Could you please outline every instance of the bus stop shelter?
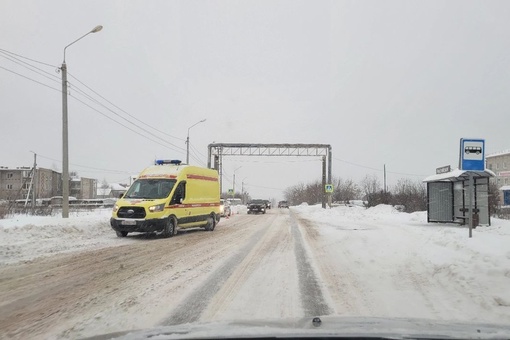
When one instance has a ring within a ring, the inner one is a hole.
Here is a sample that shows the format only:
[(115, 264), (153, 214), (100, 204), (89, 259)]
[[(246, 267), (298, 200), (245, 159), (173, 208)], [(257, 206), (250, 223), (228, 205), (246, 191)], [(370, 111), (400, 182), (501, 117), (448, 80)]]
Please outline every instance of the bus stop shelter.
[(491, 170), (477, 171), (469, 171), (456, 169), (452, 171), (427, 177), (423, 182), (427, 183), (427, 222), (450, 223), (457, 223), (464, 224), (468, 222), (469, 218), (469, 182), (469, 176), (473, 177), (474, 188), (472, 200), (473, 227), (480, 225), (490, 225), (490, 219), (488, 194), (489, 178), (496, 176)]

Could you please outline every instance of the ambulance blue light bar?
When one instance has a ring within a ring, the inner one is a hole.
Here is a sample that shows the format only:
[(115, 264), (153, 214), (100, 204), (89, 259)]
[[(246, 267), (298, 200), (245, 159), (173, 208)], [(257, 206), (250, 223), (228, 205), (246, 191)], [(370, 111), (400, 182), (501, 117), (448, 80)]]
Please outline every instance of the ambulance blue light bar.
[(175, 165), (179, 165), (183, 162), (180, 160), (156, 160), (155, 163), (155, 165), (171, 164)]

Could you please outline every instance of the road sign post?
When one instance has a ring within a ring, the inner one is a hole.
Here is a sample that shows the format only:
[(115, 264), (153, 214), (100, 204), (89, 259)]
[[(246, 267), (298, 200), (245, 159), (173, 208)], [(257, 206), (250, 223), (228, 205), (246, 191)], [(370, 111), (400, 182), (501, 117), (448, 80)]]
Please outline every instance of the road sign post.
[(326, 184), (324, 188), (326, 195), (327, 195), (328, 205), (331, 209), (332, 204), (332, 200), (333, 186), (332, 184)]
[(460, 141), (459, 160), (459, 169), (464, 170), (468, 172), (468, 187), (467, 194), (469, 234), (470, 239), (472, 236), (472, 230), (478, 223), (474, 218), (474, 207), (473, 207), (475, 200), (475, 186), (473, 172), (478, 171), (485, 171), (485, 139), (466, 139), (462, 138)]

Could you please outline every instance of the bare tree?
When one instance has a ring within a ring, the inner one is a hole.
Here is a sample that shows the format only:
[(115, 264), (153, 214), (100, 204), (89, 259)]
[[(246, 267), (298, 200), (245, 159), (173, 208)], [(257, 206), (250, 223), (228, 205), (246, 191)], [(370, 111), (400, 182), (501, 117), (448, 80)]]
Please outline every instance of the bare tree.
[(322, 185), (322, 181), (318, 180), (314, 182), (307, 185), (305, 198), (306, 198), (305, 202), (309, 204), (316, 204), (322, 202), (323, 193), (325, 189), (324, 189)]
[[(340, 178), (333, 179), (335, 189), (333, 195), (333, 200), (337, 202), (347, 202), (351, 200), (361, 198), (366, 201), (365, 206), (370, 207), (381, 204), (404, 205), (406, 212), (421, 211), (427, 210), (427, 197), (426, 188), (424, 184), (420, 182), (414, 182), (409, 179), (400, 179), (392, 191), (384, 191), (378, 178), (374, 175), (367, 175), (359, 185), (350, 180), (344, 180)], [(320, 180), (317, 180), (308, 184), (300, 183), (294, 186), (287, 188), (284, 192), (285, 199), (293, 205), (295, 205), (305, 202), (309, 204), (315, 204), (321, 202), (324, 189)]]
[(419, 182), (415, 182), (409, 179), (405, 178), (399, 180), (393, 189), (392, 202), (393, 205), (403, 205), (406, 212), (423, 211), (427, 209), (427, 197), (426, 188), (425, 184)]
[(381, 185), (377, 177), (373, 175), (368, 175), (362, 180), (361, 185), (362, 191), (364, 195), (364, 199), (366, 202), (366, 206), (371, 207), (380, 204), (379, 193), (382, 192)]
[(289, 188), (285, 189), (284, 194), (285, 198), (290, 204), (295, 205), (305, 202), (309, 204), (315, 204), (322, 201), (322, 196), (323, 192), (322, 183), (320, 180), (314, 181), (316, 182), (306, 184), (300, 183), (296, 185)]
[(360, 199), (362, 195), (360, 187), (350, 179), (346, 180), (343, 180), (340, 178), (332, 181), (335, 185), (333, 196), (333, 201), (338, 202), (343, 202), (347, 203), (352, 200), (356, 199)]
[(500, 195), (498, 186), (496, 182), (491, 180), (489, 183), (488, 190), (489, 214), (493, 215), (497, 215), (500, 211)]
[(106, 179), (103, 179), (102, 183), (100, 187), (102, 189), (106, 189), (110, 188), (110, 184), (108, 183)]

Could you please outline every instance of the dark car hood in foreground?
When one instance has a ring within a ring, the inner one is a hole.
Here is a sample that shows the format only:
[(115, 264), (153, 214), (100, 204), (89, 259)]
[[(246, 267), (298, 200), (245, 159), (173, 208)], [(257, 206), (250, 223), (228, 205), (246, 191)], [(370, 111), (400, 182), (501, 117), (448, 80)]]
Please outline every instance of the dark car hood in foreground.
[(243, 321), (194, 323), (171, 326), (163, 326), (147, 330), (129, 331), (93, 337), (88, 339), (120, 339), (124, 340), (143, 339), (199, 339), (222, 338), (226, 339), (241, 338), (311, 338), (322, 337), (355, 338), (412, 339), (510, 339), (510, 325), (502, 325), (471, 322), (471, 323), (452, 322), (418, 319), (407, 319), (365, 318), (325, 316), (321, 318), (320, 326), (314, 326), (311, 318), (272, 320)]

